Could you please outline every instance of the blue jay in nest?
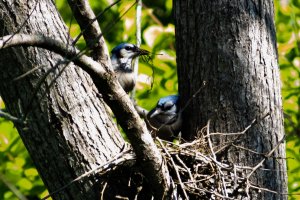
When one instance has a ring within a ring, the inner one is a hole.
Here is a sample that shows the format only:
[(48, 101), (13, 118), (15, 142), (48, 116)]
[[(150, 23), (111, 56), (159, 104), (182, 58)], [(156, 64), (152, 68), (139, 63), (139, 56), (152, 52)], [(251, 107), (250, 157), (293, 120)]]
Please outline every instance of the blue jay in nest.
[(111, 54), (111, 60), (113, 68), (117, 76), (117, 78), (120, 84), (127, 93), (131, 91), (134, 87), (136, 82), (135, 77), (133, 71), (132, 63), (135, 58), (142, 55), (149, 55), (150, 52), (146, 50), (138, 48), (137, 46), (132, 44), (126, 43), (122, 43), (112, 49)]
[(172, 141), (172, 138), (173, 139), (178, 136), (178, 135), (181, 130), (182, 122), (181, 113), (179, 107), (179, 96), (177, 95), (169, 95), (171, 96), (164, 97), (159, 100), (155, 108), (150, 111), (147, 115), (146, 120), (148, 127), (149, 130), (152, 131), (152, 135), (157, 136), (162, 139)]

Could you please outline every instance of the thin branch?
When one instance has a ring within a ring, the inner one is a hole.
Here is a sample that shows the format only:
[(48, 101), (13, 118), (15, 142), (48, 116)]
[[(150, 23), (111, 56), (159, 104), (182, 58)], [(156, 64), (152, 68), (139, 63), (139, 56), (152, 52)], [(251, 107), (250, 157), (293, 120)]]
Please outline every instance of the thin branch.
[[(75, 18), (77, 21), (81, 29), (88, 48), (92, 50), (92, 56), (94, 60), (102, 62), (100, 63), (102, 64), (107, 63), (107, 59), (109, 60), (108, 54), (108, 50), (103, 37), (99, 37), (97, 36), (102, 35), (100, 27), (96, 20), (97, 18), (91, 8), (88, 1), (86, 0), (68, 0), (68, 2), (71, 8)], [(111, 9), (111, 6), (107, 7)]]
[(40, 69), (46, 65), (39, 65), (41, 66), (37, 66), (23, 74), (13, 79), (13, 81), (17, 81), (23, 79), (29, 75), (33, 73), (39, 69)]
[(265, 161), (267, 158), (271, 157), (271, 156), (274, 152), (274, 151), (278, 149), (279, 146), (283, 143), (285, 139), (285, 134), (283, 137), (273, 149), (266, 155), (265, 154), (265, 158), (260, 161), (253, 169), (248, 175), (247, 178), (248, 180), (252, 175), (258, 168), (262, 166), (262, 165)]
[(10, 190), (18, 199), (23, 200), (28, 200), (25, 195), (22, 194), (11, 182), (7, 180), (5, 176), (1, 173), (0, 174), (0, 181), (2, 181)]
[[(91, 26), (98, 18), (99, 21), (99, 19), (104, 13), (115, 5), (119, 3), (122, 0), (117, 0), (117, 1), (112, 3), (101, 12), (93, 19), (88, 23), (87, 27)], [(82, 30), (79, 34), (74, 40), (73, 44), (71, 45), (75, 46), (79, 39), (87, 30), (88, 29), (82, 29)]]
[(61, 64), (65, 64), (65, 65), (58, 75), (53, 79), (49, 85), (49, 87), (45, 90), (43, 94), (41, 95), (40, 100), (44, 98), (44, 97), (48, 92), (50, 89), (52, 85), (56, 80), (62, 73), (67, 66), (69, 65), (70, 61), (58, 61), (55, 66), (54, 66), (48, 70), (47, 71), (38, 81), (36, 85), (35, 84), (35, 88), (28, 103), (24, 110), (24, 114), (23, 119), (24, 121), (28, 115), (30, 111), (30, 108), (32, 108), (32, 104), (37, 97), (38, 91), (39, 91), (41, 86), (44, 82), (50, 73), (55, 71)]
[[(88, 46), (84, 48), (81, 52), (82, 54), (86, 52), (89, 48), (92, 48), (93, 52), (93, 59), (99, 62), (105, 67), (110, 67), (110, 59), (107, 48), (105, 44), (105, 42), (103, 38), (104, 33), (106, 34), (110, 32), (116, 23), (120, 21), (122, 17), (128, 13), (135, 4), (137, 2), (134, 2), (126, 11), (113, 21), (101, 32), (100, 27), (99, 30), (93, 29), (94, 32), (91, 35), (93, 36), (85, 37), (86, 42), (88, 39)], [(89, 23), (93, 22), (93, 25), (95, 20), (96, 19), (90, 19), (90, 21), (87, 21), (86, 24), (85, 23), (81, 23), (80, 27), (84, 30), (85, 30), (85, 25)], [(84, 10), (88, 9), (85, 5), (83, 9), (79, 8), (79, 10), (86, 11)], [(75, 40), (76, 43), (79, 38), (79, 36), (78, 35)], [(76, 20), (81, 15), (80, 13), (79, 16), (75, 16)], [(97, 36), (96, 33), (100, 30), (99, 34)], [(111, 8), (111, 6), (110, 5), (107, 9)], [(73, 43), (73, 47), (75, 45), (74, 41)], [(88, 16), (84, 18), (88, 19)], [(101, 49), (100, 46), (104, 46)], [(103, 57), (99, 57), (100, 54)], [(86, 1), (84, 0), (79, 0), (82, 1)], [(68, 1), (72, 1), (74, 0), (70, 0)], [(69, 5), (73, 5), (72, 3)], [(111, 5), (115, 5), (114, 3)], [(107, 10), (105, 8), (105, 10), (103, 12)], [(118, 2), (119, 1), (115, 2), (118, 3)]]
[[(142, 11), (142, 0), (137, 0), (136, 9), (136, 42), (136, 46), (139, 47), (140, 47), (141, 43), (141, 25), (142, 15), (141, 17)], [(135, 79), (136, 81), (138, 76), (139, 62), (139, 57), (136, 57), (134, 61), (134, 73)], [(131, 93), (131, 98), (133, 99), (135, 98), (136, 90), (136, 89), (135, 86)]]
[(182, 107), (180, 112), (183, 112), (189, 105), (193, 99), (197, 97), (197, 96), (206, 85), (206, 81), (203, 81), (202, 85), (201, 86), (192, 96), (193, 97), (190, 97), (183, 107)]
[(65, 46), (65, 44), (61, 41), (50, 38), (50, 37), (39, 34), (34, 34), (30, 35), (26, 34), (15, 34), (13, 35), (8, 35), (1, 38), (0, 39), (0, 49), (17, 46), (33, 46), (43, 48), (54, 52), (74, 61), (74, 63), (80, 66), (81, 67), (85, 70), (94, 71), (100, 75), (104, 76), (105, 71), (103, 67), (99, 64), (91, 59), (90, 57), (83, 55), (79, 55), (79, 51), (75, 48), (73, 47), (69, 48)]
[(178, 155), (179, 154), (175, 155), (175, 157), (178, 161), (184, 168), (188, 173), (190, 178), (193, 183), (194, 179), (195, 178), (193, 178), (190, 170)]
[(215, 133), (211, 133), (208, 135), (213, 136), (213, 135), (230, 136), (238, 136), (232, 140), (231, 141), (226, 143), (226, 145), (224, 145), (215, 152), (218, 153), (227, 149), (233, 145), (234, 143), (235, 142), (243, 135), (253, 126), (262, 121), (271, 114), (269, 112), (265, 114), (261, 117), (261, 118), (257, 120), (257, 119), (252, 120), (252, 122), (242, 131), (235, 133), (218, 133), (220, 132)]
[[(226, 198), (228, 197), (228, 195), (225, 182), (224, 177), (225, 177), (221, 169), (220, 168), (219, 163), (216, 158), (216, 155), (214, 151), (212, 146), (212, 142), (210, 138), (210, 137), (207, 138), (208, 141), (208, 145), (210, 149), (211, 153), (211, 155), (213, 158), (213, 159), (217, 165), (215, 166), (217, 166), (219, 178), (222, 180), (222, 186), (223, 192)], [(207, 135), (210, 135), (210, 119), (207, 124)]]
[(104, 193), (107, 186), (107, 182), (105, 182), (103, 186), (103, 190), (102, 188), (100, 195), (101, 194), (100, 200), (104, 200)]
[(252, 184), (250, 184), (250, 188), (256, 189), (261, 191), (265, 191), (279, 195), (279, 193), (273, 190), (271, 190), (269, 189), (256, 186), (255, 186)]
[(178, 171), (177, 165), (175, 163), (173, 159), (165, 147), (162, 142), (158, 137), (157, 140), (162, 148), (165, 152), (166, 154), (169, 158), (170, 159), (173, 166), (178, 180), (181, 188), (183, 192), (185, 199), (189, 199), (185, 190), (185, 187), (183, 183), (182, 182), (180, 175)]
[[(14, 33), (15, 34), (10, 35), (10, 38), (7, 38), (6, 41), (7, 42), (15, 35), (19, 33), (22, 29), (28, 22), (29, 19), (33, 13), (35, 11), (38, 4), (39, 0), (36, 0), (35, 4), (33, 8), (30, 12), (28, 16), (21, 25)], [(4, 44), (5, 46), (5, 43)]]
[(142, 4), (142, 5), (145, 9), (147, 13), (147, 15), (149, 15), (152, 20), (160, 26), (163, 27), (164, 26), (162, 22), (153, 14), (153, 10), (148, 8), (145, 4)]
[(86, 177), (90, 176), (92, 174), (96, 174), (100, 172), (100, 171), (104, 171), (113, 167), (111, 166), (116, 166), (129, 160), (131, 160), (135, 159), (133, 154), (129, 154), (131, 150), (129, 149), (130, 150), (126, 150), (118, 154), (113, 158), (105, 163), (85, 173), (71, 181), (67, 184), (52, 192), (48, 195), (41, 199), (44, 200), (45, 200), (49, 198), (55, 194), (64, 190), (71, 185), (81, 180)]
[(204, 136), (207, 137), (213, 136), (216, 135), (229, 136), (244, 135), (255, 123), (256, 125), (257, 120), (255, 119), (250, 123), (251, 124), (247, 126), (244, 130), (240, 132), (228, 133), (219, 133), (221, 132), (209, 133), (211, 134)]
[(230, 145), (236, 148), (244, 150), (250, 152), (254, 154), (261, 155), (266, 155), (263, 153), (259, 153), (253, 150), (246, 148), (245, 147), (233, 144)]
[(13, 116), (8, 113), (5, 112), (0, 109), (0, 117), (4, 117), (3, 118), (13, 122), (17, 124), (24, 125), (26, 125), (26, 122), (21, 119), (18, 118)]

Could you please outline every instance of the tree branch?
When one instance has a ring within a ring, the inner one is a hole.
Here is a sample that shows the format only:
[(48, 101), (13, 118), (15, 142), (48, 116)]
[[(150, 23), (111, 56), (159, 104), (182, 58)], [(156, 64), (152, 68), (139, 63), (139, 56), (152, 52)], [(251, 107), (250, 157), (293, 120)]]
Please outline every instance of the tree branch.
[(93, 59), (99, 62), (103, 65), (107, 65), (110, 61), (108, 50), (103, 37), (99, 37), (102, 33), (99, 25), (96, 19), (97, 19), (89, 4), (90, 3), (86, 0), (68, 0), (68, 2), (76, 20), (78, 23), (82, 31), (82, 33), (87, 45), (92, 51), (92, 55)]
[(114, 73), (111, 68), (107, 67), (105, 68), (99, 63), (87, 56), (83, 55), (74, 47), (68, 48), (63, 42), (38, 34), (33, 35), (21, 34), (17, 34), (13, 35), (10, 35), (0, 38), (0, 49), (17, 46), (31, 46), (40, 47), (54, 52), (66, 57), (84, 70), (90, 75), (99, 91), (102, 95), (106, 103), (109, 105), (116, 117), (118, 122), (127, 135), (133, 148), (138, 160), (141, 164), (142, 170), (153, 190), (155, 198), (160, 199), (168, 192), (170, 183), (169, 182), (169, 175), (166, 167), (162, 160), (162, 157), (159, 151), (147, 129), (145, 124), (141, 119), (135, 110), (133, 105), (129, 97), (122, 88), (118, 82)]
[(18, 118), (13, 116), (8, 113), (3, 111), (3, 110), (0, 109), (0, 117), (4, 117), (3, 118), (11, 121), (17, 124), (24, 125), (22, 126), (26, 125), (26, 122), (21, 119)]
[[(142, 16), (142, 0), (137, 0), (136, 11), (136, 43), (137, 47), (140, 47), (141, 45), (141, 24)], [(134, 61), (134, 74), (136, 81), (138, 76), (139, 62), (139, 57), (137, 57)], [(136, 88), (134, 87), (131, 93), (131, 97), (133, 100), (136, 94)]]

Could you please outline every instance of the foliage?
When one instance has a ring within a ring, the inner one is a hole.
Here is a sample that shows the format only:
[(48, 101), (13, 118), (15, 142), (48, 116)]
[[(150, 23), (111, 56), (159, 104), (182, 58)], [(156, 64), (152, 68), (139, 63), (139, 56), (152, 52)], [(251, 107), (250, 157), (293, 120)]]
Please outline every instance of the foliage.
[[(276, 18), (277, 35), (279, 58), (279, 62), (281, 71), (283, 103), (285, 118), (285, 130), (287, 137), (287, 153), (288, 175), (289, 183), (288, 185), (289, 193), (299, 193), (300, 189), (300, 159), (299, 155), (300, 145), (300, 112), (299, 108), (300, 98), (300, 64), (299, 43), (300, 45), (299, 35), (300, 3), (297, 1), (282, 1), (276, 0)], [(290, 195), (290, 199), (297, 199), (297, 196)]]
[[(17, 199), (11, 189), (11, 187), (16, 187), (20, 193), (24, 195), (29, 199), (35, 197), (40, 197), (45, 196), (46, 189), (35, 168), (17, 132), (12, 123), (3, 119), (0, 119), (0, 184), (0, 199), (5, 199), (10, 200)], [(1, 100), (1, 102), (1, 109), (5, 108)]]
[[(174, 26), (172, 22), (172, 0), (161, 0), (157, 1), (143, 0), (142, 23), (142, 48), (149, 50), (153, 53), (153, 61), (146, 62), (141, 59), (138, 80), (136, 97), (139, 105), (147, 109), (151, 109), (156, 103), (159, 98), (171, 94), (176, 94), (178, 85), (177, 78)], [(285, 126), (287, 137), (287, 157), (289, 181), (289, 193), (300, 192), (300, 158), (299, 154), (300, 146), (300, 112), (299, 108), (300, 98), (300, 77), (299, 30), (300, 4), (299, 1), (275, 0), (276, 12), (276, 21), (279, 56), (283, 87), (284, 112), (286, 117), (285, 122)], [(0, 119), (0, 199), (17, 199), (13, 193), (3, 181), (6, 180), (12, 185), (16, 187), (22, 194), (32, 199), (36, 197), (40, 198), (46, 195), (46, 190), (34, 167), (32, 162), (23, 144), (11, 122)], [(123, 0), (123, 1), (102, 14), (99, 21), (106, 40), (110, 49), (123, 41), (135, 43), (135, 6), (131, 7), (135, 1), (129, 0)], [(57, 7), (63, 18), (70, 29), (70, 34), (74, 38), (80, 33), (80, 29), (73, 17), (66, 1), (60, 0), (56, 0)], [(113, 1), (95, 0), (90, 2), (92, 7), (97, 15)], [(78, 48), (83, 48), (85, 44), (82, 37), (77, 44)], [(295, 199), (292, 195), (290, 198)]]

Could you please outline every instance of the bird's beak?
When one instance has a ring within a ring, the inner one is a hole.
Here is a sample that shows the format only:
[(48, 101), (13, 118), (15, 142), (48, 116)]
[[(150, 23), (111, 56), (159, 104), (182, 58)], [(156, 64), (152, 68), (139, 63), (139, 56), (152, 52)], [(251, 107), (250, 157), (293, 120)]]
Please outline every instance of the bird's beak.
[(135, 56), (148, 55), (150, 54), (150, 52), (144, 49), (138, 48), (137, 47), (136, 53), (137, 55)]
[(160, 110), (159, 108), (155, 110), (150, 116), (150, 118), (152, 118), (157, 115), (161, 113), (161, 108)]

